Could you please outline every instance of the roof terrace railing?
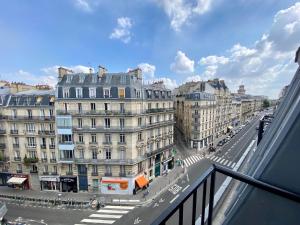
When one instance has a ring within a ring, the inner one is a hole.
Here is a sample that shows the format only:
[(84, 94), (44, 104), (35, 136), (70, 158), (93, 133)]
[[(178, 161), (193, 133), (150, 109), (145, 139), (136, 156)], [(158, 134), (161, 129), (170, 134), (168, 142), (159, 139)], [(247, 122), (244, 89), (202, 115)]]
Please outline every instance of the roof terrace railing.
[[(213, 206), (214, 202), (215, 186), (216, 172), (230, 177), (234, 179), (255, 187), (265, 191), (282, 197), (300, 203), (300, 195), (264, 182), (258, 180), (254, 178), (244, 174), (237, 172), (231, 170), (225, 167), (214, 164), (204, 172), (184, 193), (175, 200), (173, 204), (161, 213), (159, 217), (154, 220), (150, 225), (165, 225), (172, 216), (179, 210), (178, 224), (183, 225), (183, 217), (184, 205), (191, 196), (193, 196), (192, 201), (192, 225), (196, 224), (196, 218), (197, 198), (198, 188), (203, 184), (202, 194), (201, 218), (201, 225), (207, 224), (210, 225), (212, 224), (213, 214)], [(209, 182), (208, 210), (208, 214), (206, 214), (206, 210), (207, 188)], [(207, 222), (204, 215), (207, 215)], [(207, 181), (210, 177), (210, 182)]]

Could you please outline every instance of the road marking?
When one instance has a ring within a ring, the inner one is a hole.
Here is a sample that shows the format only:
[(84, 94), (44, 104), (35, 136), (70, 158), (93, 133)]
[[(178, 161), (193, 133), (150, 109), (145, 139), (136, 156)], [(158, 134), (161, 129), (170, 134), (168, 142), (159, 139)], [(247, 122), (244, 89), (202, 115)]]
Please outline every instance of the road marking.
[(173, 185), (173, 186), (168, 189), (171, 193), (175, 195), (176, 194), (182, 189), (182, 187), (176, 184)]
[(230, 167), (233, 168), (235, 168), (233, 167), (237, 164), (236, 163), (232, 163), (234, 164)]
[(190, 166), (191, 164), (190, 160), (187, 158), (185, 159), (186, 161), (187, 166)]
[(215, 161), (218, 163), (222, 158), (219, 158)]
[(116, 221), (114, 220), (104, 220), (90, 219), (84, 219), (80, 222), (90, 223), (94, 223), (98, 224), (96, 223), (105, 224), (112, 224)]
[(131, 209), (129, 210), (136, 208), (133, 206), (121, 206), (111, 205), (107, 205), (109, 206), (105, 206), (104, 209)]
[(196, 163), (195, 158), (192, 156), (190, 156), (190, 160), (194, 163), (192, 164)]
[(212, 160), (215, 160), (216, 156), (214, 156), (210, 159)]
[(105, 218), (118, 219), (122, 217), (124, 215), (116, 215), (102, 214), (92, 214), (88, 217), (97, 218)]
[(134, 220), (134, 224), (139, 224), (142, 220), (139, 219), (139, 217)]
[(183, 192), (191, 185), (188, 185), (184, 188), (183, 188), (182, 192)]
[(194, 159), (195, 163), (199, 160), (194, 156), (191, 157)]
[(225, 160), (226, 159), (222, 159), (220, 162), (221, 165)]
[(130, 202), (140, 202), (140, 200), (127, 200)]
[(224, 164), (225, 166), (228, 162), (228, 160), (225, 160)]
[(232, 163), (233, 162), (229, 162), (228, 167), (230, 167)]
[(101, 209), (96, 212), (101, 213), (106, 213), (121, 214), (126, 214), (130, 211), (122, 210), (109, 210)]
[(179, 196), (179, 194), (177, 194), (170, 202), (170, 204), (176, 200)]

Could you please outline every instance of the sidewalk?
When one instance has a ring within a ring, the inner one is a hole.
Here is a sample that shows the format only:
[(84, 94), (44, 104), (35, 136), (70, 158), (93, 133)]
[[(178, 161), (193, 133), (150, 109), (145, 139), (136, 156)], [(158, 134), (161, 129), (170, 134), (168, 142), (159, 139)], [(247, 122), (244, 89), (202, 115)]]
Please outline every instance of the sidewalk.
[(0, 187), (0, 199), (9, 199), (13, 201), (21, 201), (36, 202), (46, 202), (51, 203), (56, 205), (56, 203), (63, 205), (64, 204), (72, 204), (69, 202), (73, 202), (75, 204), (87, 207), (87, 206), (95, 197), (99, 200), (105, 204), (120, 205), (132, 205), (130, 204), (140, 205), (145, 204), (150, 202), (169, 187), (171, 185), (176, 182), (179, 178), (183, 176), (183, 169), (175, 164), (174, 169), (170, 171), (167, 175), (160, 176), (154, 179), (154, 181), (150, 183), (148, 190), (149, 190), (149, 194), (145, 196), (146, 190), (141, 190), (135, 195), (107, 195), (96, 192), (92, 193), (82, 192), (77, 193), (69, 192), (42, 191), (26, 190), (18, 190), (14, 189), (4, 186)]

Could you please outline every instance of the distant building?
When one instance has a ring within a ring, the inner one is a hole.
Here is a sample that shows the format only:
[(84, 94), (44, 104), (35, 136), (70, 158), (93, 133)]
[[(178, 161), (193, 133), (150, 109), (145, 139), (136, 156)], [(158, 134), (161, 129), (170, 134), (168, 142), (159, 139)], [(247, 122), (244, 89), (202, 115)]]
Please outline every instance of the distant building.
[(236, 92), (240, 95), (245, 95), (246, 91), (244, 88), (244, 85), (240, 85), (238, 91)]

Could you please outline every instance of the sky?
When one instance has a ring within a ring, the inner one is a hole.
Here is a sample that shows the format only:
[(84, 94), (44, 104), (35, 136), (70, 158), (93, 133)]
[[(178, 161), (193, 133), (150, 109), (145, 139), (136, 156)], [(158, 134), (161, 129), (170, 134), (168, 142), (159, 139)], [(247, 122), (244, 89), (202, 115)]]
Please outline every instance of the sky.
[(162, 79), (169, 88), (173, 88), (188, 81), (206, 80), (216, 78), (224, 79), (231, 92), (235, 92), (240, 84), (245, 84), (246, 93), (269, 96), (276, 99), (282, 87), (290, 82), (297, 68), (294, 59), (295, 52), (300, 45), (300, 2), (288, 0), (186, 0), (50, 0), (46, 1), (30, 0), (0, 0), (0, 80), (19, 81), (31, 84), (48, 84), (54, 86), (57, 80), (57, 67), (62, 66), (67, 67), (76, 72), (88, 72), (89, 67), (97, 70), (99, 65), (106, 67), (109, 72), (125, 72), (129, 69), (140, 67), (143, 71), (145, 83)]

